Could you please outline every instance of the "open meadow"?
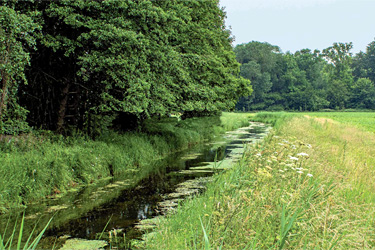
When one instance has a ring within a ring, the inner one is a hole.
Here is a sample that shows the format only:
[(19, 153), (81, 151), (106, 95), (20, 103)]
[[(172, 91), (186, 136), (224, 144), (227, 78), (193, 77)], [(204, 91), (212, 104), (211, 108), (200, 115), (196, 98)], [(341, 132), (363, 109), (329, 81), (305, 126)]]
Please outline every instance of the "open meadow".
[(375, 113), (373, 112), (308, 112), (310, 113), (305, 113), (305, 115), (316, 117), (332, 119), (341, 123), (350, 125), (367, 130), (371, 132), (375, 132)]

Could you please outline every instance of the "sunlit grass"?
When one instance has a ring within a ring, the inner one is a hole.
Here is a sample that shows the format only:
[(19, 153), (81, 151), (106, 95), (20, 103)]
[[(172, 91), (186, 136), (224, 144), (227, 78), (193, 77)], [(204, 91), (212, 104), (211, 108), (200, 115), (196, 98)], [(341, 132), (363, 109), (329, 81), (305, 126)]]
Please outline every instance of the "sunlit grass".
[(278, 125), (273, 133), (262, 143), (250, 149), (246, 154), (243, 161), (227, 172), (217, 177), (215, 181), (209, 185), (207, 192), (200, 197), (184, 202), (177, 212), (159, 225), (157, 232), (146, 241), (145, 249), (203, 249), (209, 246), (214, 249), (370, 249), (375, 247), (375, 241), (373, 237), (375, 233), (375, 187), (373, 178), (375, 170), (375, 134), (337, 122), (292, 115), (267, 113), (259, 116)]
[(310, 113), (303, 113), (306, 115), (314, 117), (318, 117), (331, 119), (337, 121), (341, 123), (346, 124), (367, 130), (371, 132), (375, 132), (375, 112), (312, 112)]
[(227, 131), (233, 130), (237, 128), (247, 126), (249, 123), (249, 118), (255, 115), (254, 113), (237, 113), (223, 112), (220, 118), (222, 126), (226, 132)]

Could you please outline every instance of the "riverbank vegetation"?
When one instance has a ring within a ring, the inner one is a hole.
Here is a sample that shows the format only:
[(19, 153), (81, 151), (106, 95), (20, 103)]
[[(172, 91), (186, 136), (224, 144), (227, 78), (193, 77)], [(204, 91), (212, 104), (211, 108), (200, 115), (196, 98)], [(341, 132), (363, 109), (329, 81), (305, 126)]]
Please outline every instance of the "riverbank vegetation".
[(26, 135), (14, 137), (8, 137), (0, 143), (2, 154), (0, 158), (0, 171), (4, 174), (0, 175), (0, 196), (0, 208), (4, 210), (10, 207), (14, 207), (34, 201), (47, 196), (60, 193), (78, 185), (91, 183), (106, 177), (129, 178), (135, 183), (152, 170), (153, 162), (175, 151), (184, 149), (190, 146), (205, 140), (209, 140), (225, 131), (248, 125), (248, 114), (238, 114), (224, 113), (221, 117), (211, 117), (191, 118), (180, 121), (176, 118), (166, 118), (159, 120), (147, 120), (140, 132), (117, 133), (112, 131), (102, 135), (95, 140), (90, 139), (86, 136), (80, 135), (65, 137), (46, 132), (31, 133)]
[(259, 121), (272, 122), (275, 126), (273, 132), (263, 141), (248, 150), (241, 161), (230, 170), (219, 176), (209, 185), (206, 193), (198, 197), (185, 201), (175, 214), (168, 216), (166, 220), (161, 221), (156, 232), (148, 235), (145, 245), (147, 249), (333, 249), (370, 249), (374, 247), (374, 216), (375, 188), (373, 179), (375, 159), (375, 137), (372, 132), (330, 119), (320, 117), (315, 119), (313, 112), (309, 116), (281, 113), (260, 113), (254, 119)]

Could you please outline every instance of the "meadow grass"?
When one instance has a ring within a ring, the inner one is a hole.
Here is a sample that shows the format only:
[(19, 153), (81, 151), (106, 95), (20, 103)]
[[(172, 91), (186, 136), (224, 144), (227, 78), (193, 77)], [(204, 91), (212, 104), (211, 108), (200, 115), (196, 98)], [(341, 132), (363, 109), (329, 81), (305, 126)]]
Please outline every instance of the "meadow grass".
[(360, 128), (371, 132), (375, 132), (375, 112), (312, 112), (310, 113), (302, 113), (302, 114), (314, 117), (317, 117), (331, 119), (337, 121), (341, 123), (346, 124)]
[(211, 139), (228, 129), (233, 129), (237, 126), (245, 126), (249, 122), (247, 114), (237, 115), (237, 123), (232, 123), (231, 114), (225, 114), (221, 117), (214, 117), (192, 118), (180, 121), (175, 118), (170, 119), (166, 118), (159, 120), (154, 119), (146, 121), (141, 132), (118, 133), (111, 131), (105, 133), (99, 138), (92, 140), (84, 136), (64, 137), (45, 131), (38, 131), (33, 134), (29, 134), (16, 137), (8, 137), (0, 142), (0, 202), (0, 214), (11, 208), (26, 204), (54, 194), (63, 193), (70, 188), (95, 182), (100, 179), (112, 176), (116, 178), (128, 178), (135, 182), (141, 179), (152, 170), (153, 162), (173, 152), (187, 148), (194, 144)]
[(207, 192), (200, 196), (183, 202), (176, 212), (160, 223), (156, 232), (149, 236), (143, 246), (146, 249), (370, 249), (375, 247), (374, 235), (375, 231), (375, 182), (373, 178), (375, 170), (375, 135), (368, 131), (330, 120), (283, 113), (260, 113), (255, 120), (271, 121), (277, 126), (264, 141), (251, 147), (245, 154), (243, 159), (229, 171), (216, 176), (214, 181), (208, 187)]

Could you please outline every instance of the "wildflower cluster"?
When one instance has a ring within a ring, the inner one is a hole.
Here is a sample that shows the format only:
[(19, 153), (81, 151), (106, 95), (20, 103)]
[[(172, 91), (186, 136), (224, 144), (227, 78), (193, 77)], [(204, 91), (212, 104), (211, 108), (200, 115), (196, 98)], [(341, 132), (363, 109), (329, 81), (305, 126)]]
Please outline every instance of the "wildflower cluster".
[(263, 150), (259, 148), (252, 152), (254, 158), (257, 164), (256, 174), (260, 182), (273, 178), (290, 178), (313, 177), (313, 176), (308, 167), (309, 154), (307, 153), (312, 147), (311, 145), (300, 141), (291, 142), (288, 140), (278, 137), (274, 137), (273, 140), (272, 147)]

